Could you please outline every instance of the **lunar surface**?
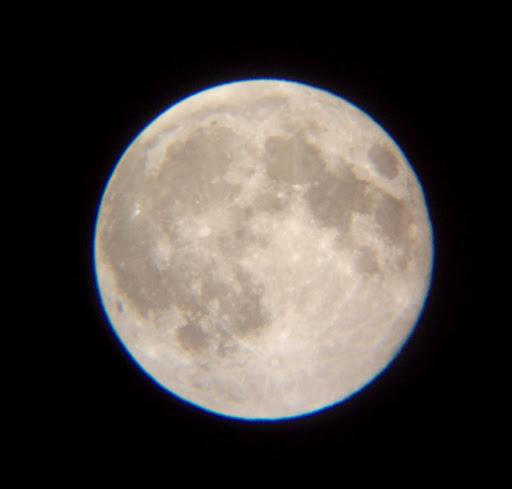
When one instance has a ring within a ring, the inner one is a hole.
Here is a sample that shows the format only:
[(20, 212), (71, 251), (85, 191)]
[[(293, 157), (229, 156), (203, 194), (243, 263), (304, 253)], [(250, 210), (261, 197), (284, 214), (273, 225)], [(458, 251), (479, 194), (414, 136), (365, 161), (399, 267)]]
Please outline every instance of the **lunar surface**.
[(274, 80), (250, 80), (210, 88), (180, 102), (155, 119), (134, 140), (119, 161), (104, 192), (97, 219), (94, 252), (99, 292), (108, 317), (123, 346), (149, 377), (183, 401), (222, 416), (249, 419), (281, 419), (309, 414), (343, 401), (367, 385), (390, 364), (414, 329), (429, 289), (433, 254), (431, 223), (421, 186), (401, 149), (374, 120), (344, 99), (322, 90), (293, 82)]

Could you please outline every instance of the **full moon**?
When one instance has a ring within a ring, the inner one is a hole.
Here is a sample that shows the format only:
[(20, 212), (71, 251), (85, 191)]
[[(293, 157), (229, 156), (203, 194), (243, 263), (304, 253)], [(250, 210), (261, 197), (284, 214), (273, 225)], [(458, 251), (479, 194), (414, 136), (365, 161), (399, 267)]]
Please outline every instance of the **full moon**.
[(115, 167), (99, 205), (93, 248), (98, 288), (106, 314), (118, 338), (137, 365), (160, 386), (183, 401), (220, 416), (253, 420), (274, 420), (310, 414), (343, 401), (364, 388), (388, 367), (413, 332), (430, 286), (433, 257), (432, 226), (421, 185), (400, 147), (374, 119), (341, 97), (318, 88), (294, 82), (264, 79), (235, 82), (206, 89), (181, 101), (156, 118), (132, 141)]

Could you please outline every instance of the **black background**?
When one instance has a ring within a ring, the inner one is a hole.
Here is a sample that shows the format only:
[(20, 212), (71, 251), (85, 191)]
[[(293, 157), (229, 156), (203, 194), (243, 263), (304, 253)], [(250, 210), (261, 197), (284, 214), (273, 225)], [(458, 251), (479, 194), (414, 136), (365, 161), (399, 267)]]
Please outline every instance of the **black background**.
[[(75, 454), (88, 454), (93, 462), (161, 457), (173, 468), (185, 463), (198, 469), (208, 462), (218, 466), (244, 463), (262, 468), (291, 463), (297, 467), (323, 462), (335, 466), (380, 463), (392, 472), (405, 465), (427, 472), (467, 457), (475, 450), (479, 421), (475, 387), (479, 374), (470, 351), (476, 325), (481, 321), (473, 286), (480, 277), (476, 257), (479, 251), (475, 230), (481, 220), (472, 201), (478, 184), (475, 168), (480, 162), (468, 144), (478, 132), (474, 104), (468, 104), (486, 59), (467, 39), (444, 37), (442, 42), (420, 42), (399, 38), (396, 42), (362, 47), (357, 39), (339, 36), (263, 41), (257, 37), (220, 39), (213, 34), (193, 41), (159, 38), (160, 50), (121, 36), (102, 43), (86, 36), (55, 58), (57, 77), (51, 82), (59, 103), (59, 130), (67, 135), (62, 164), (57, 169), (70, 192), (59, 212), (70, 245), (63, 250), (70, 275), (61, 293), (68, 297), (69, 312), (61, 312), (63, 331), (59, 345), (65, 366), (56, 375), (58, 399), (52, 407), (57, 420), (54, 425), (71, 460)], [(138, 132), (170, 105), (201, 89), (224, 82), (259, 77), (276, 77), (307, 83), (341, 95), (374, 117), (394, 137), (410, 160), (424, 188), (434, 227), (435, 259), (431, 291), (415, 333), (389, 369), (362, 392), (342, 404), (312, 416), (276, 423), (247, 423), (219, 418), (177, 401), (158, 387), (134, 365), (112, 332), (98, 298), (92, 257), (94, 228), (100, 197), (118, 158)]]

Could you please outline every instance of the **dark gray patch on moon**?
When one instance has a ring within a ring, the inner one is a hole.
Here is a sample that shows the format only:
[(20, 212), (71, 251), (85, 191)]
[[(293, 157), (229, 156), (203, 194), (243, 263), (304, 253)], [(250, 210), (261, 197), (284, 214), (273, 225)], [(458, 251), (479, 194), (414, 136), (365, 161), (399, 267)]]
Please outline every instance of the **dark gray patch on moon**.
[(314, 179), (323, 169), (323, 165), (321, 156), (317, 148), (313, 145), (307, 143), (302, 135), (298, 134), (290, 138), (276, 137), (269, 137), (265, 144), (265, 153), (264, 158), (267, 163), (267, 173), (271, 178), (293, 184), (302, 184), (307, 183)]
[[(196, 249), (193, 242), (184, 243), (182, 248), (170, 256), (167, 266), (160, 268), (152, 255), (154, 245), (154, 224), (145, 219), (143, 213), (135, 219), (129, 218), (131, 210), (123, 203), (130, 199), (119, 199), (115, 206), (116, 214), (111, 216), (111, 224), (103, 229), (101, 237), (101, 246), (106, 258), (111, 265), (118, 280), (119, 292), (126, 296), (128, 301), (142, 316), (148, 319), (150, 311), (155, 314), (165, 313), (174, 303), (187, 317), (199, 320), (207, 316), (209, 304), (218, 300), (219, 308), (218, 317), (225, 317), (221, 326), (233, 334), (241, 336), (257, 334), (265, 324), (266, 316), (261, 304), (262, 288), (253, 282), (249, 274), (240, 269), (236, 269), (237, 288), (219, 277), (217, 263), (208, 261), (208, 257), (201, 254), (201, 249)], [(248, 237), (241, 226), (238, 238), (234, 232), (218, 238), (217, 244), (219, 252), (229, 260), (235, 252), (245, 248)], [(197, 326), (188, 326), (179, 332), (180, 342), (190, 348), (197, 348), (205, 342), (205, 338), (199, 339), (200, 333)], [(194, 282), (198, 283), (200, 287), (191, 287)], [(201, 246), (208, 247), (208, 240)], [(169, 240), (173, 241), (173, 236), (168, 234)]]
[(377, 201), (376, 216), (376, 221), (379, 225), (384, 235), (393, 242), (399, 244), (405, 244), (408, 239), (407, 232), (412, 221), (412, 217), (407, 209), (407, 204), (401, 200), (396, 199), (385, 193), (379, 191), (379, 196)]
[(369, 158), (378, 172), (383, 176), (389, 178), (393, 178), (398, 175), (398, 161), (391, 151), (386, 148), (380, 144), (373, 144), (370, 149), (368, 153)]
[(233, 131), (223, 127), (197, 128), (185, 141), (172, 144), (167, 148), (166, 159), (159, 173), (148, 180), (148, 194), (152, 196), (155, 211), (171, 206), (174, 202), (179, 201), (189, 206), (202, 208), (224, 202), (239, 191), (238, 187), (227, 182), (222, 178), (226, 172), (239, 149), (240, 140)]
[(409, 235), (410, 228), (414, 223), (414, 216), (410, 209), (410, 203), (404, 201), (400, 199), (396, 199), (389, 195), (382, 192), (378, 192), (375, 204), (375, 218), (377, 223), (380, 227), (383, 236), (396, 246), (399, 254), (396, 258), (395, 264), (398, 269), (402, 271), (407, 269), (408, 261), (415, 252), (414, 238)]
[(203, 349), (207, 346), (208, 342), (208, 337), (207, 335), (200, 326), (194, 323), (190, 323), (185, 326), (178, 328), (176, 335), (179, 343), (184, 349), (194, 351), (198, 351)]
[(371, 204), (370, 200), (366, 194), (368, 186), (365, 182), (356, 178), (352, 171), (344, 163), (340, 176), (336, 177), (334, 175), (322, 173), (316, 185), (311, 186), (307, 194), (309, 205), (315, 217), (323, 224), (330, 227), (335, 227), (343, 231), (347, 229), (350, 223), (351, 214), (355, 211), (363, 213), (371, 211)]

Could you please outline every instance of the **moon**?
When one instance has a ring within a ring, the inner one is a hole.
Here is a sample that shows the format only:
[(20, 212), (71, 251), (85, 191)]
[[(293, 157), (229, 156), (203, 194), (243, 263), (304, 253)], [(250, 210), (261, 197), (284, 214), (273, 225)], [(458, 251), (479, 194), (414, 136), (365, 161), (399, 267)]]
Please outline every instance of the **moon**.
[(250, 420), (275, 420), (306, 415), (340, 403), (360, 391), (388, 367), (409, 338), (422, 310), (430, 286), (433, 257), (432, 227), (422, 187), (405, 155), (387, 132), (371, 117), (342, 97), (312, 86), (284, 80), (261, 79), (229, 83), (204, 90), (177, 103), (150, 123), (131, 143), (115, 167), (98, 208), (94, 244), (95, 270), (100, 297), (111, 325), (123, 346), (141, 369), (169, 393), (198, 408), (220, 416)]

